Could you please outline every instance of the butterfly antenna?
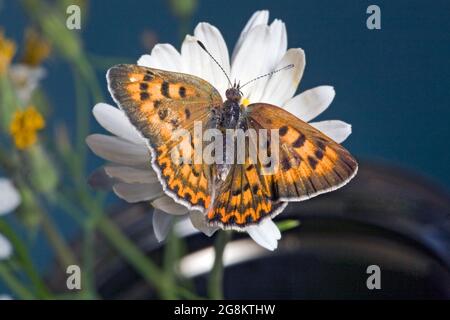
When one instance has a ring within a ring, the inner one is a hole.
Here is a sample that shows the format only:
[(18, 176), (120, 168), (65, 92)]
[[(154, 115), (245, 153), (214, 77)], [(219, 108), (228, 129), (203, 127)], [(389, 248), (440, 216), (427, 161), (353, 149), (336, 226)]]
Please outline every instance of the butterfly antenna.
[(290, 64), (286, 66), (279, 69), (275, 70), (263, 75), (257, 77), (247, 82), (241, 86), (240, 85), (240, 89), (241, 89), (245, 86), (255, 81), (265, 77), (270, 76), (283, 70), (287, 70), (293, 68), (294, 66), (294, 64)]
[(229, 83), (230, 87), (234, 87), (233, 86), (230, 79), (228, 75), (223, 68), (219, 63), (213, 56), (206, 48), (204, 44), (201, 41), (197, 40), (197, 42), (199, 45), (212, 59), (219, 67), (222, 71), (226, 77)]

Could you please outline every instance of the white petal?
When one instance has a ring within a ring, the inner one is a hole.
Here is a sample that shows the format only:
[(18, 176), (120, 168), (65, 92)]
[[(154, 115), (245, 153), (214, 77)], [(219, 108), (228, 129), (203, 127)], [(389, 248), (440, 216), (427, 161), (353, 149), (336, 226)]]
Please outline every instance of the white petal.
[[(270, 45), (271, 38), (270, 27), (266, 25), (259, 25), (250, 30), (242, 45), (236, 54), (234, 62), (232, 66), (231, 77), (232, 81), (237, 80), (242, 85), (246, 82), (271, 71), (274, 66), (269, 65), (269, 61), (273, 60), (270, 56), (275, 49)], [(249, 98), (251, 102), (260, 100), (258, 100), (262, 95), (266, 80), (263, 78), (244, 87), (243, 91), (245, 97)]]
[(183, 218), (175, 224), (174, 228), (175, 232), (178, 237), (187, 237), (200, 232), (197, 228), (194, 227), (191, 221), (190, 217), (186, 216), (187, 217)]
[(270, 219), (266, 219), (267, 221), (265, 225), (265, 228), (267, 228), (267, 232), (271, 233), (273, 235), (274, 239), (279, 240), (281, 239), (281, 233), (277, 225)]
[(351, 125), (339, 120), (327, 120), (329, 121), (314, 122), (309, 124), (319, 130), (332, 139), (337, 143), (341, 143), (346, 140), (347, 137), (351, 134), (352, 130)]
[(170, 230), (172, 224), (173, 216), (157, 209), (155, 209), (153, 213), (153, 228), (155, 235), (156, 239), (160, 242), (164, 240), (167, 236)]
[(138, 65), (153, 68), (169, 71), (178, 72), (182, 72), (182, 61), (180, 53), (170, 44), (156, 44), (152, 50), (151, 55), (144, 55), (137, 61)]
[(259, 225), (247, 227), (246, 229), (247, 233), (251, 236), (253, 240), (261, 246), (267, 249), (272, 251), (277, 248), (277, 240), (281, 239), (281, 234), (278, 228), (275, 224), (271, 219), (264, 219)]
[(232, 58), (233, 63), (236, 55), (236, 54), (239, 50), (248, 34), (248, 32), (256, 26), (261, 25), (266, 25), (268, 24), (269, 16), (269, 11), (267, 10), (262, 10), (260, 11), (256, 11), (249, 20), (246, 25), (242, 31), (233, 51)]
[[(275, 70), (277, 64), (285, 53), (287, 48), (287, 35), (285, 25), (281, 20), (275, 20), (270, 26), (264, 25), (259, 25), (250, 30), (241, 47), (238, 51), (232, 67), (232, 79), (238, 79), (242, 84), (257, 77)], [(244, 87), (244, 96), (248, 98), (251, 102), (259, 102), (263, 96), (265, 87), (269, 79), (268, 77), (264, 77)]]
[(335, 96), (335, 89), (331, 86), (320, 86), (307, 90), (289, 100), (285, 105), (284, 108), (288, 111), (302, 120), (308, 122), (313, 119), (326, 110), (333, 100)]
[(21, 197), (18, 191), (13, 185), (10, 180), (4, 178), (0, 178), (0, 215), (8, 213), (16, 209), (19, 205), (21, 201)]
[(146, 146), (134, 144), (116, 137), (99, 134), (94, 134), (86, 137), (86, 142), (92, 151), (97, 155), (107, 160), (117, 163), (126, 165), (139, 166), (145, 165), (150, 163), (151, 156), (149, 151)]
[(148, 184), (136, 184), (118, 183), (113, 186), (113, 190), (117, 196), (130, 203), (142, 202), (143, 201), (150, 201), (156, 198), (163, 196), (162, 186), (158, 183)]
[(141, 144), (145, 144), (145, 142), (133, 125), (130, 122), (124, 113), (119, 109), (105, 103), (99, 103), (94, 106), (93, 111), (94, 116), (101, 126), (111, 133), (129, 141), (134, 143)]
[(150, 68), (152, 67), (152, 59), (150, 54), (144, 54), (139, 59), (138, 58), (137, 65)]
[(12, 248), (11, 244), (7, 238), (5, 238), (1, 233), (0, 235), (0, 261), (6, 259), (10, 257), (12, 253)]
[(219, 30), (215, 27), (207, 23), (199, 23), (195, 29), (194, 34), (194, 38), (188, 35), (183, 43), (181, 51), (184, 66), (188, 69), (185, 72), (198, 76), (212, 84), (222, 95), (228, 87), (228, 82), (226, 77), (217, 65), (199, 45), (196, 40), (202, 41), (206, 48), (224, 69), (228, 75), (230, 72), (230, 66), (227, 46)]
[[(207, 23), (199, 23), (194, 31), (194, 36), (203, 43), (208, 50), (221, 66), (228, 75), (230, 74), (230, 66), (228, 50), (227, 46), (220, 31), (215, 27)], [(212, 71), (213, 78), (210, 83), (212, 83), (219, 92), (224, 92), (228, 87), (228, 82), (226, 77), (220, 69), (211, 58), (204, 55), (205, 60), (211, 65), (209, 67)]]
[(276, 65), (285, 54), (287, 49), (288, 42), (287, 41), (287, 33), (285, 23), (279, 19), (275, 19), (270, 25), (271, 41), (271, 47), (275, 49), (269, 57), (273, 59), (268, 61), (269, 63), (274, 69)]
[(289, 49), (274, 69), (278, 69), (291, 64), (295, 65), (292, 69), (287, 70), (283, 70), (275, 74), (269, 79), (260, 102), (263, 102), (273, 104), (277, 106), (282, 106), (290, 99), (291, 99), (297, 89), (305, 67), (305, 59), (304, 50), (297, 48), (299, 49)]
[(202, 232), (206, 235), (210, 237), (211, 236), (220, 228), (216, 227), (212, 227), (208, 225), (205, 216), (202, 212), (198, 211), (191, 211), (189, 214), (190, 219), (194, 227)]
[(168, 214), (175, 215), (183, 215), (187, 213), (188, 209), (184, 206), (175, 202), (173, 199), (167, 196), (164, 196), (159, 198), (152, 202), (152, 205), (156, 208)]
[(108, 176), (112, 178), (116, 178), (126, 183), (153, 183), (158, 181), (156, 173), (152, 169), (149, 164), (149, 169), (141, 169), (132, 167), (122, 166), (108, 165), (104, 167), (104, 169)]
[(185, 39), (182, 44), (181, 51), (182, 59), (185, 70), (186, 73), (194, 75), (208, 81), (213, 77), (211, 69), (205, 70), (204, 63), (207, 58), (206, 54), (201, 48), (197, 42), (196, 38), (190, 35), (186, 35)]

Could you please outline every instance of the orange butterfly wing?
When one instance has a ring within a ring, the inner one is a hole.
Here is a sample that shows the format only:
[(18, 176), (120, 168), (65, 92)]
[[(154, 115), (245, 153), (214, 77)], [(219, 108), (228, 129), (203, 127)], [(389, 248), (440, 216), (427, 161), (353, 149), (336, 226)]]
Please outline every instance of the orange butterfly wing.
[(248, 106), (251, 125), (257, 127), (269, 129), (277, 129), (279, 133), (279, 150), (278, 169), (274, 174), (265, 176), (267, 183), (271, 189), (271, 198), (279, 201), (301, 201), (340, 188), (351, 180), (356, 174), (358, 167), (357, 162), (345, 148), (331, 139), (321, 132), (283, 109), (272, 105), (259, 103)]
[(340, 188), (348, 182), (355, 176), (358, 166), (356, 161), (346, 149), (316, 129), (281, 108), (267, 104), (260, 103), (249, 105), (246, 110), (248, 127), (256, 130), (263, 129), (274, 129), (279, 131), (279, 147), (276, 159), (276, 169), (272, 172), (267, 171), (265, 166), (259, 160), (257, 164), (251, 164), (247, 156), (245, 164), (238, 164), (234, 165), (214, 202), (214, 206), (208, 211), (208, 219), (211, 225), (219, 225), (225, 228), (242, 229), (249, 225), (259, 223), (262, 219), (279, 214), (289, 201), (301, 201)]
[[(177, 201), (185, 205), (190, 209), (203, 210), (209, 206), (211, 199), (211, 180), (214, 175), (214, 167), (209, 165), (182, 162), (178, 163), (174, 162), (171, 157), (171, 152), (178, 147), (184, 138), (176, 135), (176, 131), (181, 129), (186, 130), (193, 136), (194, 121), (200, 121), (206, 125), (212, 117), (212, 109), (222, 107), (222, 98), (215, 88), (205, 81), (195, 76), (132, 65), (116, 65), (109, 70), (107, 76), (109, 89), (114, 99), (133, 124), (147, 141), (152, 153), (152, 164), (166, 193)], [(188, 153), (194, 152), (192, 150), (184, 151)], [(182, 155), (189, 157), (190, 153)]]

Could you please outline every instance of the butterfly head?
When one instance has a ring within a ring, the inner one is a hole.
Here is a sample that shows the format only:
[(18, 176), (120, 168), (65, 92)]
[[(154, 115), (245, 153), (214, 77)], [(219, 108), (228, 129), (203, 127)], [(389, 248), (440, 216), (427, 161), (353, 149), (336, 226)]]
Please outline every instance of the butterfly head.
[(242, 97), (242, 93), (240, 90), (240, 85), (235, 83), (231, 88), (227, 89), (225, 93), (227, 100), (234, 102), (239, 103)]

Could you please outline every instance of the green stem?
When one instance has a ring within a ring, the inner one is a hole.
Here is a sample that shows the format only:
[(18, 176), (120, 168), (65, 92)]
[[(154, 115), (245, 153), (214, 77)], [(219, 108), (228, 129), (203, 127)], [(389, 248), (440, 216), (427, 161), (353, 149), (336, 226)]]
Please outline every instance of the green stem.
[(164, 283), (164, 276), (157, 266), (142, 253), (128, 238), (124, 236), (120, 229), (108, 219), (104, 217), (98, 222), (98, 228), (114, 247), (123, 255), (126, 260), (130, 262), (141, 275), (148, 281), (153, 284), (160, 293), (164, 291), (165, 288)]
[(60, 233), (53, 221), (47, 213), (41, 211), (42, 225), (43, 230), (47, 239), (52, 247), (55, 251), (59, 263), (64, 270), (68, 267), (66, 266), (77, 264), (77, 260), (73, 254), (70, 247), (66, 244), (65, 240)]
[(177, 295), (183, 299), (196, 300), (205, 300), (205, 298), (197, 295), (189, 290), (183, 287), (178, 286), (176, 289)]
[(85, 295), (87, 299), (93, 299), (97, 298), (97, 294), (95, 284), (94, 256), (95, 232), (93, 225), (88, 224), (85, 229), (83, 247), (83, 271), (84, 281), (83, 279)]
[(0, 75), (0, 125), (4, 132), (9, 132), (9, 126), (11, 122), (14, 112), (19, 106), (18, 101), (14, 93), (14, 89), (10, 81), (6, 75)]
[(217, 237), (214, 244), (215, 253), (215, 257), (213, 267), (210, 273), (208, 285), (208, 296), (212, 299), (220, 300), (224, 298), (223, 295), (223, 273), (224, 269), (223, 262), (223, 254), (227, 243), (231, 237), (231, 231), (222, 231), (217, 233)]
[(0, 263), (0, 277), (13, 293), (15, 295), (19, 298), (25, 300), (31, 300), (35, 299), (35, 298), (31, 292), (22, 284), (6, 266), (4, 263)]
[(179, 240), (172, 228), (172, 229), (167, 239), (165, 246), (163, 262), (163, 267), (165, 279), (164, 278), (165, 289), (162, 298), (165, 299), (176, 299), (177, 297), (176, 291), (175, 274), (175, 268), (179, 255), (180, 249), (180, 245)]
[(39, 298), (49, 298), (50, 294), (45, 284), (38, 273), (36, 268), (32, 260), (29, 252), (27, 247), (17, 235), (15, 231), (11, 229), (9, 225), (3, 221), (0, 221), (0, 232), (6, 236), (11, 242), (13, 246), (18, 259), (21, 266), (33, 285)]

